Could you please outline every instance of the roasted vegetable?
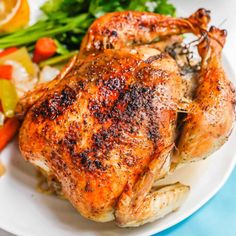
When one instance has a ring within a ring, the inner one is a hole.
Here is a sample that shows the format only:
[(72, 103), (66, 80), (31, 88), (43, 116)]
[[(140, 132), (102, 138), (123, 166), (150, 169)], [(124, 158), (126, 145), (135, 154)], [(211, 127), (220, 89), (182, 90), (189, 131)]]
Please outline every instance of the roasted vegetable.
[(45, 37), (46, 38), (40, 38), (37, 42), (35, 46), (35, 48), (33, 57), (33, 61), (37, 63), (38, 63), (47, 59), (54, 55), (57, 51), (57, 46), (53, 39)]
[(4, 56), (0, 57), (0, 65), (8, 61), (14, 61), (18, 62), (23, 66), (24, 66), (27, 71), (30, 75), (34, 75), (35, 73), (35, 69), (30, 57), (30, 56), (25, 47), (24, 47), (15, 51)]
[(8, 144), (15, 135), (17, 133), (19, 126), (20, 125), (18, 120), (14, 117), (12, 118), (7, 119), (5, 123), (4, 122), (4, 126), (0, 127), (0, 151), (2, 151), (4, 147)]
[(4, 79), (8, 79), (8, 80), (12, 79), (12, 75), (13, 69), (12, 65), (0, 65), (0, 78)]
[(2, 106), (4, 114), (7, 117), (13, 117), (14, 115), (15, 108), (18, 101), (18, 99), (15, 87), (12, 83), (12, 82), (8, 80), (0, 79), (0, 99)]
[(16, 51), (17, 50), (19, 50), (15, 47), (10, 47), (12, 48), (7, 48), (4, 50), (0, 52), (0, 57), (2, 57), (6, 55), (10, 54)]

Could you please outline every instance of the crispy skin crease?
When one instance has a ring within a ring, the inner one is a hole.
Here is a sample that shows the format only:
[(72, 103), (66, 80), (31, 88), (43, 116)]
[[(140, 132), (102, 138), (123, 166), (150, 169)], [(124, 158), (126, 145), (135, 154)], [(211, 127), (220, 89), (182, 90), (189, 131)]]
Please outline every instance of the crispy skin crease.
[(174, 142), (177, 107), (181, 93), (181, 82), (175, 62), (167, 55), (156, 51), (147, 51), (151, 56), (159, 54), (159, 58), (146, 61), (142, 59), (143, 55), (125, 50), (108, 50), (96, 56), (89, 56), (82, 64), (75, 63), (72, 70), (55, 86), (49, 89), (35, 104), (28, 112), (21, 128), (19, 140), (21, 151), (24, 157), (32, 163), (45, 167), (50, 172), (54, 173), (62, 185), (64, 194), (83, 216), (98, 221), (112, 220), (107, 215), (112, 211), (128, 180), (135, 182), (139, 174), (143, 172), (153, 158), (158, 158), (159, 152)]
[(205, 158), (218, 149), (224, 144), (230, 134), (235, 117), (235, 96), (233, 88), (230, 82), (227, 78), (221, 63), (221, 56), (222, 48), (224, 45), (226, 37), (226, 33), (224, 30), (220, 30), (214, 27), (211, 27), (210, 32), (205, 35), (203, 41), (199, 44), (198, 49), (202, 59), (202, 67), (199, 78), (199, 84), (195, 95), (195, 99), (191, 105), (180, 138), (175, 155), (175, 164), (199, 160)]
[(104, 49), (118, 49), (131, 46), (133, 45), (150, 43), (154, 41), (159, 37), (182, 34), (183, 33), (194, 33), (195, 35), (199, 35), (201, 29), (205, 29), (210, 20), (209, 11), (204, 9), (200, 9), (188, 18), (176, 18), (152, 13), (131, 11), (110, 13), (103, 16), (96, 20), (90, 27), (82, 42), (80, 52), (81, 57), (94, 52), (98, 52)]

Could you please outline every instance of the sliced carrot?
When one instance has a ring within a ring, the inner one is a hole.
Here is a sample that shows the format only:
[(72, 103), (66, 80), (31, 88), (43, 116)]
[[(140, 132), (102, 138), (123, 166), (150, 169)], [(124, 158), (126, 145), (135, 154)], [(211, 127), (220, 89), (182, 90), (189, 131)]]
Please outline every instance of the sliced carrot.
[(56, 53), (57, 49), (57, 47), (55, 41), (51, 38), (40, 38), (36, 43), (33, 57), (33, 61), (36, 63), (38, 63), (47, 59), (51, 57)]
[(0, 79), (4, 79), (11, 80), (12, 78), (13, 67), (10, 65), (0, 65)]
[(17, 132), (19, 128), (20, 124), (17, 118), (14, 117), (12, 118), (7, 119), (2, 128), (0, 128), (0, 151), (10, 142)]
[(10, 54), (16, 51), (17, 50), (19, 49), (16, 47), (10, 47), (12, 48), (8, 48), (0, 52), (0, 57), (2, 57), (6, 55)]

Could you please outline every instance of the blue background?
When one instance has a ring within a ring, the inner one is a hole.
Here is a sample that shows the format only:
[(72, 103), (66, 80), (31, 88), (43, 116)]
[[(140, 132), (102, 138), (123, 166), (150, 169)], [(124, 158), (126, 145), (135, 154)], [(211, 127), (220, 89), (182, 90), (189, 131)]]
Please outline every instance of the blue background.
[(232, 174), (224, 186), (211, 200), (195, 213), (191, 216), (182, 222), (154, 236), (236, 236), (236, 167)]

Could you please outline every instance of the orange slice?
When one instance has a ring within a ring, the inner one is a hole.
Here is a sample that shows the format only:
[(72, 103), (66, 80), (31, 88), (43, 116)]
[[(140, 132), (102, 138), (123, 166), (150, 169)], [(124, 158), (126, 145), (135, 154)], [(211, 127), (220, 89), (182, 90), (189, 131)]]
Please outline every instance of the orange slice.
[(0, 3), (0, 32), (12, 32), (25, 26), (28, 24), (30, 15), (30, 11), (29, 6), (27, 0), (1, 0)]

